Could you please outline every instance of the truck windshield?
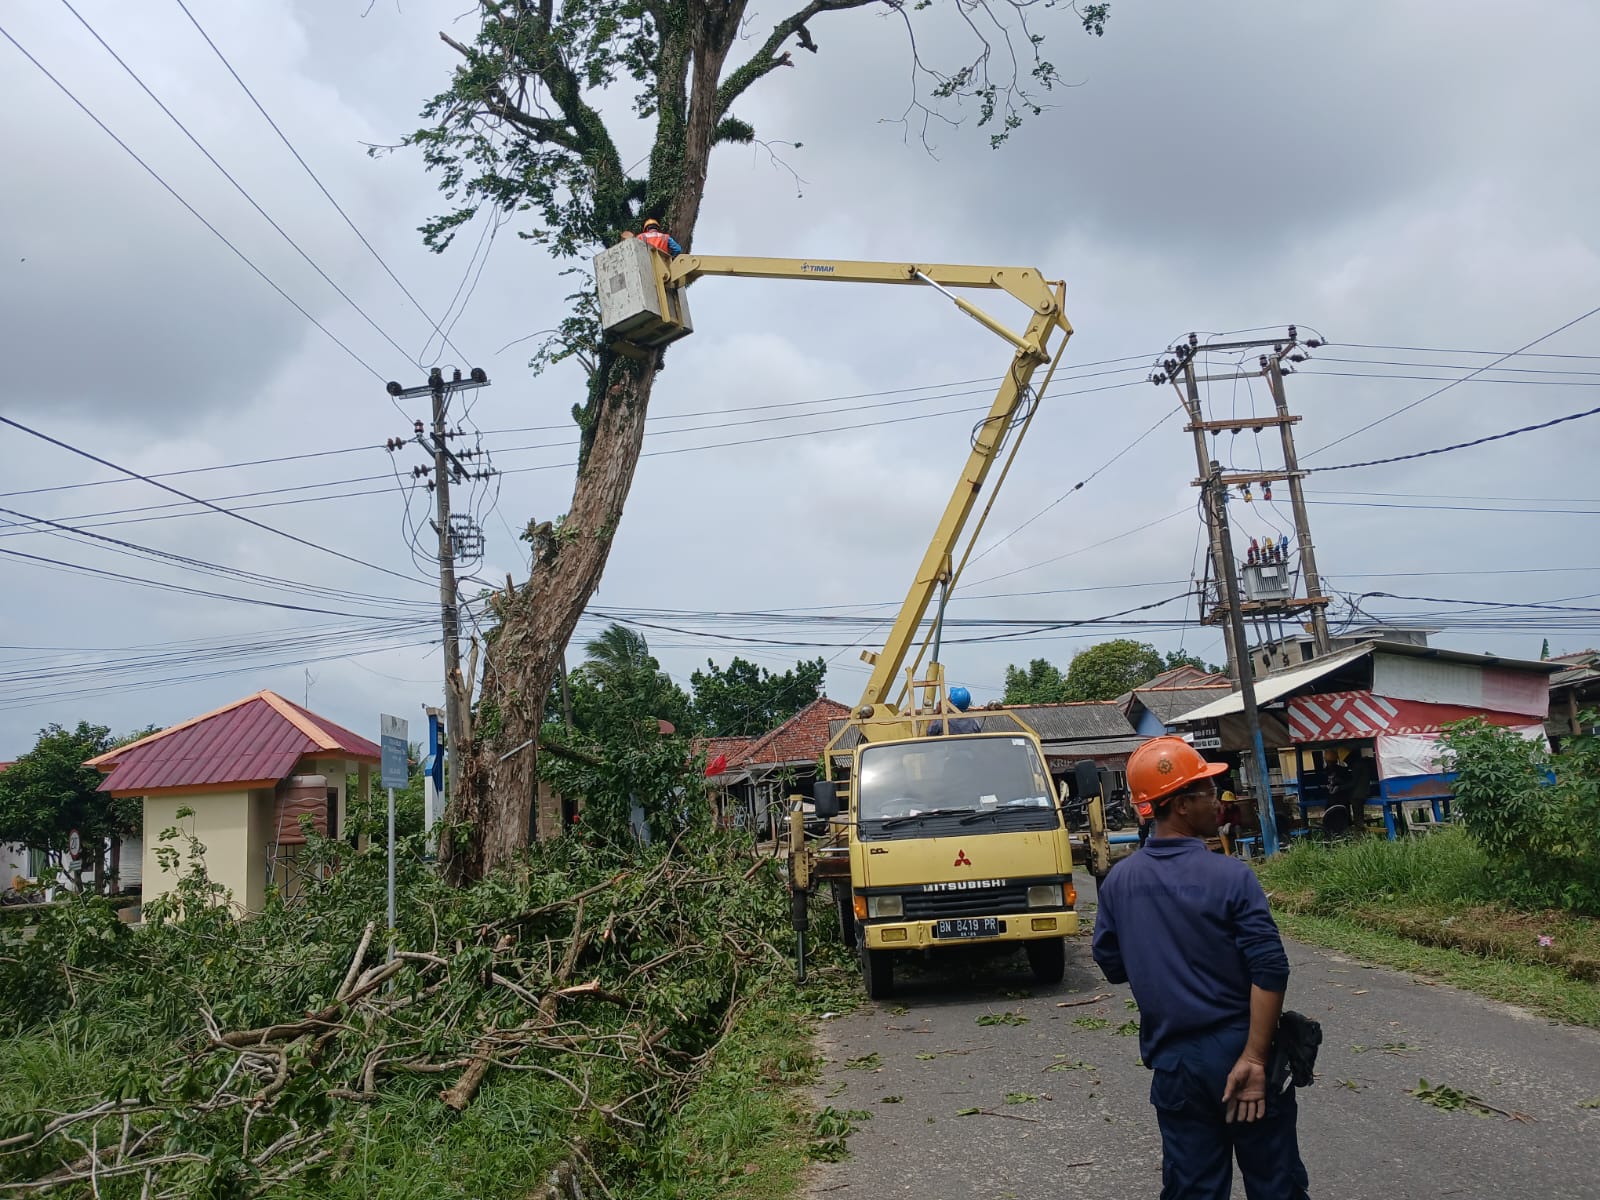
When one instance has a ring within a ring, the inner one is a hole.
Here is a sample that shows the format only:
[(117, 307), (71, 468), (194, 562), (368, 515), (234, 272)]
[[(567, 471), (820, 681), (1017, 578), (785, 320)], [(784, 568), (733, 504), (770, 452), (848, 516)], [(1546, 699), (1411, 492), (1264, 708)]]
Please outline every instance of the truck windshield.
[(938, 738), (861, 749), (857, 789), (858, 821), (878, 822), (925, 813), (962, 817), (971, 813), (1053, 808), (1051, 781), (1040, 755), (1028, 739), (1009, 736)]

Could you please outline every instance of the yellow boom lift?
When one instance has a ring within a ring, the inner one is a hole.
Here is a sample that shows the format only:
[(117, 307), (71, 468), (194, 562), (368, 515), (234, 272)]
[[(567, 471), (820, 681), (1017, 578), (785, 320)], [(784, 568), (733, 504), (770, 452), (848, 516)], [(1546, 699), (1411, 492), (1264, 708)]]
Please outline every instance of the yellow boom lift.
[[(938, 650), (944, 607), (984, 521), (980, 517), (958, 563), (952, 557), (995, 464), (1006, 450), (1002, 482), (1072, 329), (1063, 312), (1065, 287), (1030, 268), (800, 259), (663, 255), (631, 237), (594, 259), (603, 330), (622, 352), (645, 354), (693, 331), (685, 288), (706, 276), (844, 283), (896, 284), (934, 289), (1011, 346), (1012, 355), (987, 415), (974, 429), (969, 454), (882, 650), (861, 655), (873, 671), (852, 716), (827, 749), (827, 778), (816, 783), (811, 801), (823, 833), (808, 840), (803, 802), (793, 797), (789, 823), (789, 872), (802, 979), (804, 975), (807, 896), (819, 882), (832, 886), (845, 939), (858, 948), (866, 991), (874, 999), (890, 993), (896, 954), (978, 943), (1024, 943), (1033, 973), (1044, 983), (1063, 977), (1066, 937), (1077, 932), (1071, 843), (1036, 732), (1007, 712), (960, 713), (949, 704)], [(951, 289), (1003, 290), (1027, 308), (1027, 322), (1018, 333)], [(912, 650), (936, 596), (939, 608), (914, 656)], [(1046, 363), (1051, 367), (1037, 392), (1030, 381)], [(836, 761), (848, 756), (848, 773), (837, 779)]]

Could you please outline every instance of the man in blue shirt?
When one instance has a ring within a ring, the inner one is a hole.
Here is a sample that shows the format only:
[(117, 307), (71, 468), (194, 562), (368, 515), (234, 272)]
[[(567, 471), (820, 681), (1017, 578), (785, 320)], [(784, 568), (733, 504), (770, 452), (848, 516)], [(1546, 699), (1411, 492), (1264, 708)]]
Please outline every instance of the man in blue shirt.
[[(973, 734), (983, 732), (978, 719), (965, 716), (957, 716), (949, 721), (949, 734)], [(957, 686), (949, 690), (948, 697), (951, 705), (964, 714), (972, 703), (970, 693), (966, 687)], [(930, 736), (941, 736), (944, 732), (944, 723), (941, 719), (930, 722), (927, 731)]]
[(1308, 1182), (1296, 1141), (1296, 1102), (1292, 1086), (1268, 1094), (1266, 1067), (1282, 1009), (1289, 972), (1287, 957), (1260, 884), (1246, 863), (1208, 851), (1204, 839), (1216, 836), (1221, 812), (1215, 778), (1229, 768), (1207, 762), (1180, 737), (1160, 737), (1144, 744), (1130, 756), (1127, 775), (1136, 806), (1143, 800), (1155, 808), (1156, 831), (1143, 848), (1117, 865), (1100, 886), (1092, 954), (1110, 982), (1129, 982), (1141, 1016), (1141, 1056), (1153, 1073), (1151, 1093), (1163, 1142), (1163, 1200), (1226, 1200), (1231, 1195), (1233, 1158), (1237, 1158), (1249, 1200), (1305, 1200)]

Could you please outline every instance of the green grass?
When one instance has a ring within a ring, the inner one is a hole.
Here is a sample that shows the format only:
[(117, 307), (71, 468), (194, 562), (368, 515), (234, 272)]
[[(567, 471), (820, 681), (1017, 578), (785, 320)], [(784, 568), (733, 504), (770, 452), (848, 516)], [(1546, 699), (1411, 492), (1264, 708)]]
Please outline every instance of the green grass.
[(1336, 844), (1299, 846), (1257, 867), (1286, 932), (1368, 960), (1433, 977), (1493, 998), (1519, 1004), (1565, 1021), (1600, 1028), (1600, 921), (1570, 913), (1519, 906), (1496, 890), (1491, 864), (1481, 848), (1462, 830), (1450, 829), (1426, 836), (1396, 840), (1364, 838)]
[(1454, 905), (1497, 901), (1489, 881), (1489, 863), (1485, 854), (1461, 829), (1450, 829), (1424, 837), (1410, 837), (1393, 841), (1378, 837), (1364, 837), (1330, 845), (1300, 845), (1261, 864), (1258, 871), (1267, 890), (1302, 895), (1319, 911), (1346, 911), (1371, 905), (1374, 901), (1404, 899), (1413, 903)]
[(1428, 945), (1556, 969), (1585, 982), (1600, 982), (1600, 920), (1570, 912), (1521, 905), (1497, 890), (1488, 859), (1464, 831), (1452, 829), (1431, 836), (1393, 841), (1372, 837), (1332, 846), (1301, 846), (1260, 865), (1259, 873), (1278, 910), (1349, 918), (1363, 925)]
[(801, 1177), (812, 1152), (814, 1118), (800, 1086), (815, 1080), (818, 1065), (811, 1049), (808, 1020), (792, 994), (748, 1006), (721, 1047), (707, 1075), (684, 1106), (677, 1110), (663, 1140), (661, 1174), (668, 1181), (636, 1195), (638, 1200), (786, 1200), (799, 1194)]
[(1567, 1023), (1600, 1028), (1600, 987), (1571, 977), (1552, 967), (1484, 957), (1455, 949), (1422, 945), (1407, 938), (1384, 932), (1346, 916), (1328, 916), (1280, 911), (1276, 916), (1285, 933), (1300, 940), (1321, 945), (1367, 962), (1395, 968), (1519, 1006)]

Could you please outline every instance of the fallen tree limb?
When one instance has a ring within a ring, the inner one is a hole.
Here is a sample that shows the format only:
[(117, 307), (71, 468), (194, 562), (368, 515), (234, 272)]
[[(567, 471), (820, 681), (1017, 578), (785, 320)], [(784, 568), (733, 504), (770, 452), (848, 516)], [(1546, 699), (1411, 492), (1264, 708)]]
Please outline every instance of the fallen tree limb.
[(362, 996), (375, 990), (405, 967), (406, 961), (398, 958), (393, 962), (369, 970), (346, 997), (301, 1020), (224, 1034), (217, 1040), (222, 1045), (234, 1048), (261, 1046), (273, 1041), (294, 1040), (309, 1033), (325, 1029), (335, 1023), (335, 1019), (346, 1006)]

